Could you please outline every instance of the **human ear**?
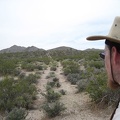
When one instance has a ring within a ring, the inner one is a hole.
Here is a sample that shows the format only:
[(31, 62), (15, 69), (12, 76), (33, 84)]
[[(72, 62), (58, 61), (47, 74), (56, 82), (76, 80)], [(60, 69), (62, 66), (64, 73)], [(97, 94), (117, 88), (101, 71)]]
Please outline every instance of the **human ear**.
[(117, 51), (116, 47), (113, 46), (111, 50), (112, 54), (113, 63), (114, 65), (118, 65), (119, 64), (120, 66), (120, 53)]

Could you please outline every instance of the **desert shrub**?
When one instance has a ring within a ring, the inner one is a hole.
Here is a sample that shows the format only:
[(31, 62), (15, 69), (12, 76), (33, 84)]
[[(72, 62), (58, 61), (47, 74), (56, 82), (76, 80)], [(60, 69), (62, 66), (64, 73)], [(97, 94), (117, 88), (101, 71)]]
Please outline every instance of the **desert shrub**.
[(104, 77), (107, 75), (104, 73), (100, 73), (102, 74), (95, 75), (93, 80), (90, 80), (90, 81), (87, 87), (87, 91), (94, 102), (95, 101), (97, 103), (99, 103), (104, 96), (104, 92), (105, 94), (107, 89), (106, 82), (107, 77)]
[(67, 67), (63, 69), (64, 73), (64, 75), (69, 75), (67, 74), (71, 73), (71, 71), (69, 67)]
[(18, 109), (19, 108), (15, 108), (7, 115), (6, 120), (25, 120), (25, 119), (27, 115), (27, 114), (26, 110), (22, 108)]
[(77, 82), (77, 86), (78, 92), (81, 92), (86, 91), (86, 88), (89, 83), (90, 82), (86, 79), (82, 79)]
[(61, 85), (59, 82), (56, 82), (56, 86), (58, 89)]
[(41, 65), (36, 65), (35, 63), (31, 62), (23, 62), (21, 67), (23, 68), (21, 69), (26, 69), (28, 71), (34, 71), (34, 69), (43, 70), (43, 66)]
[(29, 76), (27, 76), (23, 79), (26, 81), (30, 84), (35, 83), (37, 83), (38, 76), (33, 74), (29, 74)]
[(11, 110), (11, 109), (14, 105), (13, 101), (14, 97), (14, 92), (16, 91), (13, 90), (14, 86), (14, 79), (12, 78), (5, 78), (4, 80), (0, 81), (0, 110)]
[(61, 96), (60, 93), (53, 91), (55, 90), (49, 89), (46, 94), (41, 94), (44, 95), (48, 102), (55, 102), (55, 101), (60, 99)]
[(35, 74), (34, 74), (38, 80), (39, 79), (41, 78), (41, 72), (35, 72)]
[(51, 88), (56, 87), (60, 87), (61, 86), (59, 82), (59, 79), (55, 77), (54, 77), (52, 81), (48, 82), (47, 81), (47, 85), (53, 87)]
[(46, 91), (48, 91), (52, 89), (52, 88), (48, 83), (46, 86)]
[(119, 98), (120, 89), (114, 90), (110, 90), (112, 89), (107, 88), (105, 92), (103, 94), (103, 98), (101, 98), (101, 102), (102, 102), (108, 105), (114, 105), (119, 101), (120, 97)]
[(58, 115), (60, 115), (60, 113), (66, 109), (66, 108), (63, 103), (57, 102), (54, 103), (50, 104), (52, 103), (47, 103), (43, 105), (43, 108), (45, 112), (46, 112), (49, 117), (54, 117)]
[(47, 82), (47, 85), (53, 87), (55, 87), (56, 82), (52, 81), (53, 82)]
[(0, 110), (4, 110), (3, 111), (5, 110), (10, 111), (15, 107), (20, 107), (29, 108), (29, 107), (32, 103), (33, 99), (36, 95), (36, 87), (33, 85), (28, 83), (27, 81), (21, 80), (16, 81), (12, 78), (5, 78), (4, 80), (0, 81)]
[(55, 77), (55, 73), (54, 72), (50, 72), (49, 75), (46, 76), (47, 80), (49, 78)]
[(50, 58), (48, 57), (43, 57), (39, 60), (43, 62), (43, 60), (45, 64), (48, 65), (49, 65), (50, 61)]
[(25, 72), (21, 72), (19, 75), (19, 78), (22, 79), (26, 76), (26, 73)]
[(67, 79), (67, 80), (71, 82), (71, 84), (75, 84), (74, 85), (81, 79), (81, 75), (77, 73), (73, 74), (68, 74)]
[(27, 62), (23, 61), (22, 63), (21, 61), (21, 68), (24, 69), (26, 68)]
[(27, 64), (25, 69), (28, 71), (34, 71), (35, 67), (36, 66), (31, 63), (29, 63)]
[(38, 65), (37, 64), (36, 69), (41, 70), (43, 70), (43, 66), (42, 65)]
[(14, 69), (13, 74), (15, 76), (19, 76), (21, 72), (22, 71), (18, 69)]
[(114, 91), (110, 90), (107, 86), (106, 82), (107, 78), (106, 74), (103, 72), (102, 73), (95, 75), (93, 80), (90, 80), (89, 84), (88, 85), (86, 90), (89, 95), (92, 99), (92, 101), (93, 101), (98, 104), (98, 103), (101, 104), (99, 103), (104, 103), (108, 105), (112, 104), (116, 104), (119, 98), (119, 94), (120, 90)]
[(53, 79), (54, 82), (58, 82), (59, 80), (59, 78), (55, 77)]
[(13, 60), (7, 59), (8, 60), (1, 59), (0, 62), (0, 74), (2, 75), (6, 75), (13, 74), (13, 72), (16, 67), (17, 63)]
[(62, 89), (59, 91), (62, 95), (66, 95), (66, 91)]
[(62, 62), (64, 74), (67, 75), (70, 73), (79, 73), (79, 64), (77, 62), (73, 61), (64, 61)]
[(53, 66), (49, 69), (52, 71), (56, 71), (57, 70), (56, 66)]
[(46, 70), (47, 69), (47, 65), (43, 65), (43, 70)]
[(89, 62), (89, 66), (91, 67), (95, 67), (95, 68), (99, 69), (104, 67), (104, 65), (103, 61), (93, 61), (93, 60)]

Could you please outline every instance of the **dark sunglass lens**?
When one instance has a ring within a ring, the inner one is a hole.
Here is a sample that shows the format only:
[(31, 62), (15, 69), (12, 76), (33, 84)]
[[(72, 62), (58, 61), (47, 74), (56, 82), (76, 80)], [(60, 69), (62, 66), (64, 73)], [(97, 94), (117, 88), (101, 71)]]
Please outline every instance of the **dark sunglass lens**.
[(103, 53), (101, 53), (99, 54), (102, 59), (105, 59), (105, 54)]

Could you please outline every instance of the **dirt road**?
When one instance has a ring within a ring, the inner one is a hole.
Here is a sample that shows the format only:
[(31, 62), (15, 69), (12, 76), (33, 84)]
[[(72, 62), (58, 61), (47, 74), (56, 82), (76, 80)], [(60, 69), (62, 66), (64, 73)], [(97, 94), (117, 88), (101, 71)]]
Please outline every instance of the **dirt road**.
[(57, 78), (58, 76), (61, 86), (59, 89), (64, 89), (66, 91), (66, 95), (62, 96), (60, 100), (61, 102), (65, 104), (66, 108), (67, 108), (62, 115), (56, 117), (51, 119), (46, 117), (45, 113), (41, 110), (39, 106), (41, 106), (44, 101), (44, 98), (40, 93), (45, 91), (45, 87), (44, 87), (46, 84), (48, 79), (46, 79), (46, 77), (49, 73), (50, 71), (50, 69), (49, 66), (47, 70), (44, 70), (44, 72), (41, 77), (41, 79), (39, 79), (39, 83), (37, 85), (38, 93), (37, 98), (38, 98), (35, 102), (36, 109), (34, 110), (30, 110), (28, 116), (27, 115), (27, 120), (109, 120), (109, 117), (111, 113), (110, 110), (112, 109), (99, 109), (94, 106), (93, 105), (90, 100), (89, 96), (87, 94), (83, 93), (76, 93), (77, 90), (75, 85), (71, 85), (66, 79), (66, 78), (62, 73), (62, 67), (60, 63), (58, 63), (58, 67), (56, 71), (55, 72)]

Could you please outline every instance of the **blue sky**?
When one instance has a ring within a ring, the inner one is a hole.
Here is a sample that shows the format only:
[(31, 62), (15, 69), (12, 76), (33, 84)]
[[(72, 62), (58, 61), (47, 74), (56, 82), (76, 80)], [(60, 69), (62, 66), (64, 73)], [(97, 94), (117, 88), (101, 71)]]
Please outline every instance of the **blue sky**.
[(86, 36), (87, 37), (91, 35), (107, 35), (115, 17), (116, 16), (120, 16), (120, 0), (0, 0), (0, 42), (1, 40), (0, 46), (0, 50), (3, 49), (10, 47), (13, 45), (24, 46), (24, 47), (33, 46), (37, 46), (35, 47), (46, 49), (44, 50), (50, 49), (61, 46), (67, 46), (72, 47), (76, 49), (82, 50), (90, 48), (95, 48), (104, 49), (104, 41), (100, 41), (90, 42), (86, 40)]

